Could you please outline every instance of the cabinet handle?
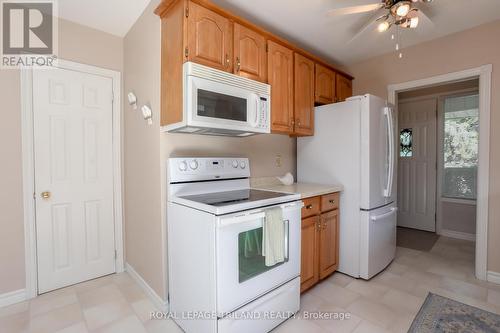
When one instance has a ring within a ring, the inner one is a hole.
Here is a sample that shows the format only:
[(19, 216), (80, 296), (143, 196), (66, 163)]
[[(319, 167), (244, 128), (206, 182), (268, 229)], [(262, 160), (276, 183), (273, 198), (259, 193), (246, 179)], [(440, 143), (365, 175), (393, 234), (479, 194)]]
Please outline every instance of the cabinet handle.
[(327, 225), (327, 224), (325, 221), (323, 224), (323, 229), (326, 229)]
[(239, 57), (237, 57), (236, 60), (237, 72), (240, 72), (241, 64)]
[(321, 230), (321, 223), (320, 221), (317, 225), (317, 229), (320, 230)]
[(313, 207), (313, 205), (311, 204), (308, 205), (304, 208), (308, 209), (312, 209)]
[(330, 205), (331, 204), (334, 204), (336, 202), (334, 201), (336, 200), (333, 199), (329, 200)]
[(229, 56), (230, 55), (226, 54), (226, 67), (229, 67), (230, 59), (229, 61)]

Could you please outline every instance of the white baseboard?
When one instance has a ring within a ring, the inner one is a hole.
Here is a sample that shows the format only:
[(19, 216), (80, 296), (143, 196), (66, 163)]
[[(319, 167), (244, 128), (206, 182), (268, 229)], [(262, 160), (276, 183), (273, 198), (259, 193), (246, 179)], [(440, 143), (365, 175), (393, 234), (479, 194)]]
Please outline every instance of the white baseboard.
[(476, 239), (476, 235), (474, 234), (465, 233), (461, 232), (443, 229), (442, 229), (439, 234), (439, 235), (452, 238), (470, 241), (475, 241)]
[(21, 289), (19, 290), (18, 290), (6, 293), (0, 295), (0, 307), (2, 307), (21, 302), (27, 299), (26, 295), (26, 291), (25, 289)]
[(490, 283), (500, 284), (500, 273), (491, 271), (488, 271), (487, 274), (487, 281), (492, 282)]
[(147, 283), (135, 270), (129, 263), (125, 263), (125, 271), (129, 273), (132, 278), (143, 290), (153, 303), (156, 306), (162, 311), (168, 311), (168, 302), (163, 300)]

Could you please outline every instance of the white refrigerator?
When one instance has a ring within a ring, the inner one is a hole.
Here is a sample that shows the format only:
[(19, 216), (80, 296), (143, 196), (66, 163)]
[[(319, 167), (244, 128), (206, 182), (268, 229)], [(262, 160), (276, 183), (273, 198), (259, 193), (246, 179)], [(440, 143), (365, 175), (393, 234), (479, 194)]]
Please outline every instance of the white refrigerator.
[(396, 244), (396, 220), (397, 216), (396, 189), (396, 166), (398, 150), (396, 144), (397, 117), (393, 107), (381, 98), (371, 95), (351, 97), (345, 102), (322, 106), (315, 109), (314, 136), (299, 138), (297, 144), (298, 161), (297, 165), (298, 181), (327, 184), (341, 184), (345, 187), (340, 197), (339, 271), (357, 278), (370, 279), (389, 265), (395, 256)]

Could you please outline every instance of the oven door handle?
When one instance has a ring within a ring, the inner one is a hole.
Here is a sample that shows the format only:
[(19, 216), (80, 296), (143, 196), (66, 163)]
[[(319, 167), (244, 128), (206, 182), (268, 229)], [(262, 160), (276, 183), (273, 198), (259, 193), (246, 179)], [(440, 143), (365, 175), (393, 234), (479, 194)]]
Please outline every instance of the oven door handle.
[(250, 221), (258, 219), (265, 218), (265, 212), (258, 212), (254, 213), (242, 215), (241, 215), (220, 220), (220, 225), (224, 227), (225, 226), (227, 226), (243, 222)]
[(284, 235), (285, 233), (284, 242), (284, 261), (287, 262), (289, 261), (289, 220), (284, 220)]

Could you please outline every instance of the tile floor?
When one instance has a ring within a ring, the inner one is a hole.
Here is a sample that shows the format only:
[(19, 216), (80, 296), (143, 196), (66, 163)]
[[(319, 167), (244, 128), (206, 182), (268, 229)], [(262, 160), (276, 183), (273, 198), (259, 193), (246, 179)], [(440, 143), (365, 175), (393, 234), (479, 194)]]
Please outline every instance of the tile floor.
[[(500, 314), (500, 286), (476, 280), (473, 275), (474, 243), (444, 238), (440, 238), (430, 252), (424, 252), (398, 247), (396, 260), (383, 272), (368, 282), (353, 279), (338, 272), (303, 295), (301, 301), (301, 314), (314, 311), (349, 313), (351, 319), (291, 319), (276, 328), (274, 332), (370, 332), (406, 332), (429, 291)], [(0, 333), (28, 332), (33, 333), (76, 333), (99, 332), (119, 333), (168, 332), (182, 332), (171, 320), (150, 320), (149, 313), (155, 307), (130, 277), (124, 273), (105, 277), (52, 292), (32, 300), (0, 309)]]

